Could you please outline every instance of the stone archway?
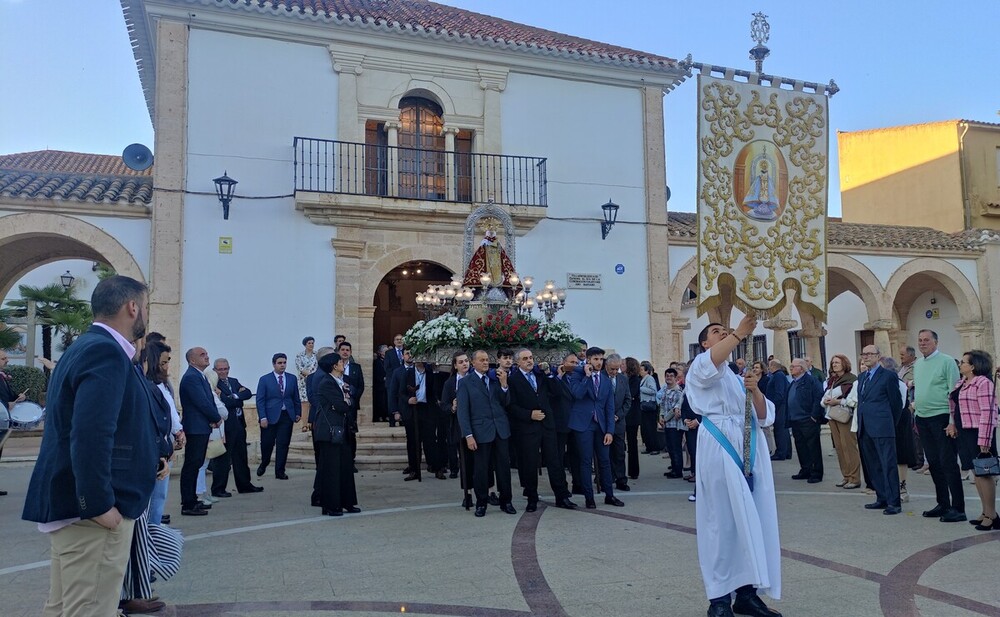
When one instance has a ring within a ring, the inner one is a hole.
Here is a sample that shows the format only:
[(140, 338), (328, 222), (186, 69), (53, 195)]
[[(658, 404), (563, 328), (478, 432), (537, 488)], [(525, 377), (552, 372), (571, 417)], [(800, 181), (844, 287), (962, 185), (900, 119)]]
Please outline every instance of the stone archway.
[(120, 274), (142, 281), (146, 280), (144, 273), (130, 252), (112, 236), (98, 227), (76, 218), (58, 214), (22, 213), (0, 217), (0, 298), (5, 297), (15, 282), (36, 267), (59, 260), (77, 258), (108, 263)]
[(882, 319), (892, 319), (892, 304), (877, 278), (868, 267), (848, 255), (832, 253), (827, 257), (828, 285), (828, 301), (832, 300), (841, 293), (851, 292), (857, 295), (863, 302), (867, 311), (867, 318), (870, 323)]

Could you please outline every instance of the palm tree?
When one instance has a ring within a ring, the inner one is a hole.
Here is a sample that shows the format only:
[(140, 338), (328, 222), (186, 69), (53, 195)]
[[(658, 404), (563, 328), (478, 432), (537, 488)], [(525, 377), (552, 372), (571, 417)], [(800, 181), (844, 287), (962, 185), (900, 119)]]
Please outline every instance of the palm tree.
[(88, 329), (94, 320), (90, 306), (84, 304), (80, 309), (70, 311), (58, 309), (53, 311), (48, 322), (54, 327), (56, 332), (61, 338), (59, 348), (64, 353), (77, 337)]
[(48, 359), (52, 359), (52, 336), (55, 325), (52, 321), (53, 315), (59, 313), (79, 313), (85, 309), (89, 314), (89, 307), (86, 302), (75, 297), (75, 293), (72, 287), (64, 288), (61, 284), (56, 283), (41, 287), (34, 287), (26, 285), (19, 285), (20, 299), (7, 301), (7, 306), (0, 314), (0, 321), (5, 317), (14, 317), (23, 318), (27, 317), (27, 301), (35, 301), (36, 321), (42, 326), (42, 356)]
[(21, 340), (21, 336), (19, 332), (8, 326), (0, 324), (0, 350), (9, 351), (15, 349)]

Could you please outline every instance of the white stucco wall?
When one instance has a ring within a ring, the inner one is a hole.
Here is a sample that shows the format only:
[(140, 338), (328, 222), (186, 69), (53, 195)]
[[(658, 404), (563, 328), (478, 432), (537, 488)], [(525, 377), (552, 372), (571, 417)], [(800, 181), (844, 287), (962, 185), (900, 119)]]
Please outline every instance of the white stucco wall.
[[(908, 344), (916, 348), (918, 330), (927, 329), (935, 331), (939, 337), (939, 343), (938, 347), (943, 353), (959, 358), (963, 352), (968, 350), (962, 349), (961, 337), (953, 327), (961, 321), (957, 306), (951, 299), (939, 293), (927, 292), (918, 297), (911, 307), (907, 317)], [(931, 317), (926, 316), (928, 311), (932, 313)], [(932, 299), (936, 302), (931, 304)]]
[(151, 223), (150, 219), (120, 219), (109, 217), (87, 216), (77, 216), (82, 220), (101, 229), (113, 237), (128, 251), (136, 262), (148, 283), (150, 274), (150, 243)]
[[(224, 356), (230, 360), (234, 376), (253, 385), (257, 377), (271, 369), (270, 356), (279, 351), (292, 357), (301, 350), (300, 340), (306, 335), (315, 336), (318, 346), (333, 342), (334, 253), (330, 243), (336, 228), (313, 224), (295, 210), (293, 197), (233, 200), (228, 221), (223, 220), (221, 204), (215, 196), (187, 195), (185, 200), (182, 340), (178, 347), (204, 346), (212, 358)], [(326, 48), (194, 29), (190, 34), (187, 190), (215, 193), (212, 179), (225, 172), (238, 181), (237, 196), (290, 196), (293, 192), (293, 136), (336, 139), (337, 83)], [(232, 255), (219, 253), (219, 239), (222, 235), (233, 239)]]
[[(641, 224), (645, 219), (642, 101), (639, 90), (512, 73), (502, 94), (502, 137), (504, 153), (547, 157), (548, 219), (518, 241), (517, 270), (534, 275), (537, 282), (550, 278), (564, 286), (567, 272), (602, 274), (603, 290), (568, 290), (567, 305), (558, 318), (571, 322), (576, 332), (591, 344), (614, 349), (620, 353), (646, 358), (650, 355), (645, 229)], [(610, 199), (620, 206), (617, 223), (606, 240), (601, 240), (602, 205)], [(616, 264), (625, 266), (624, 275), (615, 274)]]

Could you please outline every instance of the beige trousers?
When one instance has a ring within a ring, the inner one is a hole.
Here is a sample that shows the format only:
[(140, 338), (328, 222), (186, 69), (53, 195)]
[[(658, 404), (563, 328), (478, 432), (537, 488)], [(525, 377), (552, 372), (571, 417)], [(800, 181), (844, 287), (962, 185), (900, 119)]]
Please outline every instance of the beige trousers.
[(857, 434), (852, 432), (850, 423), (841, 423), (831, 419), (828, 423), (836, 451), (842, 476), (849, 483), (860, 484), (860, 458)]
[(50, 594), (43, 611), (43, 617), (113, 617), (117, 615), (120, 596), (131, 545), (135, 520), (125, 519), (115, 530), (109, 530), (90, 520), (82, 520), (50, 534), (51, 556)]

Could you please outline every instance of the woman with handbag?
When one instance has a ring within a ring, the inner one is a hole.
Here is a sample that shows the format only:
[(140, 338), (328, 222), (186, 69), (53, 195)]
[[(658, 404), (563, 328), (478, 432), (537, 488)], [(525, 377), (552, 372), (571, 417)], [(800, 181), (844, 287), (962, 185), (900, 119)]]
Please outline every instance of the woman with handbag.
[(861, 465), (857, 437), (851, 430), (853, 410), (843, 404), (850, 393), (857, 378), (851, 371), (851, 362), (844, 354), (835, 354), (830, 360), (829, 375), (822, 401), (826, 411), (826, 415), (836, 451), (842, 479), (836, 486), (847, 489), (855, 489), (860, 487), (860, 469)]
[[(993, 359), (986, 351), (973, 350), (965, 353), (959, 364), (960, 379), (950, 396), (952, 416), (955, 422), (946, 428), (946, 435), (958, 439), (958, 449), (970, 459), (991, 457), (996, 462), (997, 448), (995, 432), (997, 410), (996, 406), (995, 385), (990, 378), (993, 370)], [(982, 517), (969, 521), (979, 531), (1000, 530), (1000, 522), (996, 510), (996, 480), (994, 475), (980, 475), (975, 475), (975, 484), (983, 509)]]
[(659, 409), (656, 400), (656, 396), (659, 390), (654, 374), (655, 370), (652, 364), (648, 361), (642, 361), (639, 365), (639, 375), (641, 379), (639, 388), (640, 396), (640, 427), (642, 438), (645, 448), (644, 454), (656, 455), (661, 453), (662, 447), (659, 443), (659, 435), (657, 431)]
[(347, 423), (351, 408), (350, 388), (344, 381), (344, 365), (346, 361), (336, 354), (327, 354), (317, 361), (321, 375), (314, 385), (313, 397), (315, 404), (313, 428), (313, 436), (317, 465), (317, 483), (322, 514), (332, 516), (342, 516), (344, 512), (357, 513), (361, 511), (357, 506), (357, 498), (353, 470), (352, 451), (346, 440)]

